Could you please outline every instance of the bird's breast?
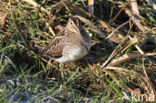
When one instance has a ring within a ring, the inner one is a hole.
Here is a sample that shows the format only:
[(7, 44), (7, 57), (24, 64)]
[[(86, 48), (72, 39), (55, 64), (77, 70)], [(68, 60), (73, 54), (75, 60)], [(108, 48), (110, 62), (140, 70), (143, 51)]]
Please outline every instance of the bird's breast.
[(71, 61), (75, 61), (81, 58), (87, 54), (88, 53), (87, 49), (83, 46), (78, 46), (80, 47), (73, 48), (70, 52), (70, 53), (69, 57)]

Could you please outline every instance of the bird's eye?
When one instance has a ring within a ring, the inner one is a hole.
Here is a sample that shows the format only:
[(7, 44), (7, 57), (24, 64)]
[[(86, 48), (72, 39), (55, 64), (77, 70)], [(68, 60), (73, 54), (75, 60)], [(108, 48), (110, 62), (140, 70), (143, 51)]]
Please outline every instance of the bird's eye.
[(69, 24), (73, 24), (73, 22), (72, 22)]

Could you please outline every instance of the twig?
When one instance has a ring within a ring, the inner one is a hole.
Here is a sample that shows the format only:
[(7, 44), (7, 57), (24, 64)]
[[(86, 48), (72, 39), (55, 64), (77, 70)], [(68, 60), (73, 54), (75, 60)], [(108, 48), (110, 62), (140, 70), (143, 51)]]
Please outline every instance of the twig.
[(110, 32), (112, 33), (108, 35), (106, 39), (108, 39), (119, 29), (130, 22), (131, 20), (130, 18), (129, 20), (120, 25), (116, 28), (114, 28), (116, 29), (112, 31), (114, 32)]
[(106, 66), (115, 56), (115, 54), (116, 56), (118, 52), (122, 49), (123, 49), (122, 45), (128, 40), (128, 34), (121, 42), (115, 49), (107, 60), (101, 67), (102, 68)]
[(115, 16), (112, 20), (111, 23), (113, 23), (119, 15), (126, 7), (129, 3), (125, 4), (126, 5), (122, 4), (122, 8), (120, 10)]
[(141, 23), (139, 17), (140, 15), (138, 7), (137, 2), (136, 0), (131, 0), (130, 5), (131, 3), (132, 12), (133, 16), (131, 15), (129, 11), (127, 10), (125, 11), (129, 12), (129, 14), (128, 12), (129, 16), (132, 16), (132, 20), (133, 20), (136, 25), (142, 32), (146, 32), (145, 28), (144, 27)]
[(88, 10), (91, 15), (94, 15), (94, 0), (88, 0)]
[(120, 64), (124, 62), (128, 61), (132, 59), (137, 59), (135, 58), (141, 57), (152, 56), (156, 55), (156, 53), (147, 53), (143, 54), (137, 53), (128, 53), (130, 54), (126, 54), (121, 56), (116, 59), (114, 59), (107, 65), (109, 66), (113, 66), (117, 64)]
[[(138, 51), (142, 54), (144, 54), (144, 53), (141, 49), (137, 44), (134, 44), (134, 45)], [(132, 40), (131, 36), (129, 34), (129, 39)]]
[(140, 15), (137, 2), (136, 0), (130, 0), (130, 2), (132, 9), (132, 13), (138, 16)]
[[(117, 43), (119, 43), (119, 40), (122, 40), (124, 37), (121, 32), (117, 31), (116, 30), (117, 34), (118, 35), (113, 35), (113, 32), (112, 34), (109, 38), (110, 41)], [(115, 29), (116, 28), (112, 27), (106, 23), (104, 22), (106, 21), (100, 20), (97, 21), (101, 24), (101, 26), (107, 30), (109, 32), (111, 32), (115, 30)], [(110, 34), (109, 33), (109, 35), (110, 35)]]
[(141, 23), (139, 19), (138, 20), (138, 16), (132, 14), (129, 9), (125, 9), (125, 13), (127, 13), (129, 17), (131, 17), (135, 24), (141, 31), (145, 33), (147, 31)]

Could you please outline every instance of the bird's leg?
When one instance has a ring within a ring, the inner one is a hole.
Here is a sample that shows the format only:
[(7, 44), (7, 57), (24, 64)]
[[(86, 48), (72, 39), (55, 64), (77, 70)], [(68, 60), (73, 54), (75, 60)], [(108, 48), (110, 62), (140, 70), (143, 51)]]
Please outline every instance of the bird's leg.
[(46, 68), (49, 68), (51, 65), (51, 60), (48, 60), (48, 62), (46, 66)]
[(46, 67), (47, 68), (48, 68), (52, 65), (51, 62), (51, 61), (54, 62), (54, 59), (52, 58), (50, 59), (49, 59), (47, 64)]
[(62, 78), (64, 78), (64, 75), (63, 68), (64, 70), (63, 66), (64, 68), (63, 63), (60, 63), (59, 65), (61, 73)]

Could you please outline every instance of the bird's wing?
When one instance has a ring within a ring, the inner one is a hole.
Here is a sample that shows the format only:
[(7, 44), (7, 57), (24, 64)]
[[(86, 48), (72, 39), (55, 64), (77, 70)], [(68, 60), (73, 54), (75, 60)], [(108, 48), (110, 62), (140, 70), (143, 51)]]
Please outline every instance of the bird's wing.
[(49, 45), (47, 49), (47, 50), (46, 54), (52, 58), (58, 58), (62, 56), (62, 52), (65, 45), (64, 42), (65, 38), (64, 40), (65, 36), (63, 31), (61, 31), (61, 33), (60, 31), (54, 39), (53, 38)]

